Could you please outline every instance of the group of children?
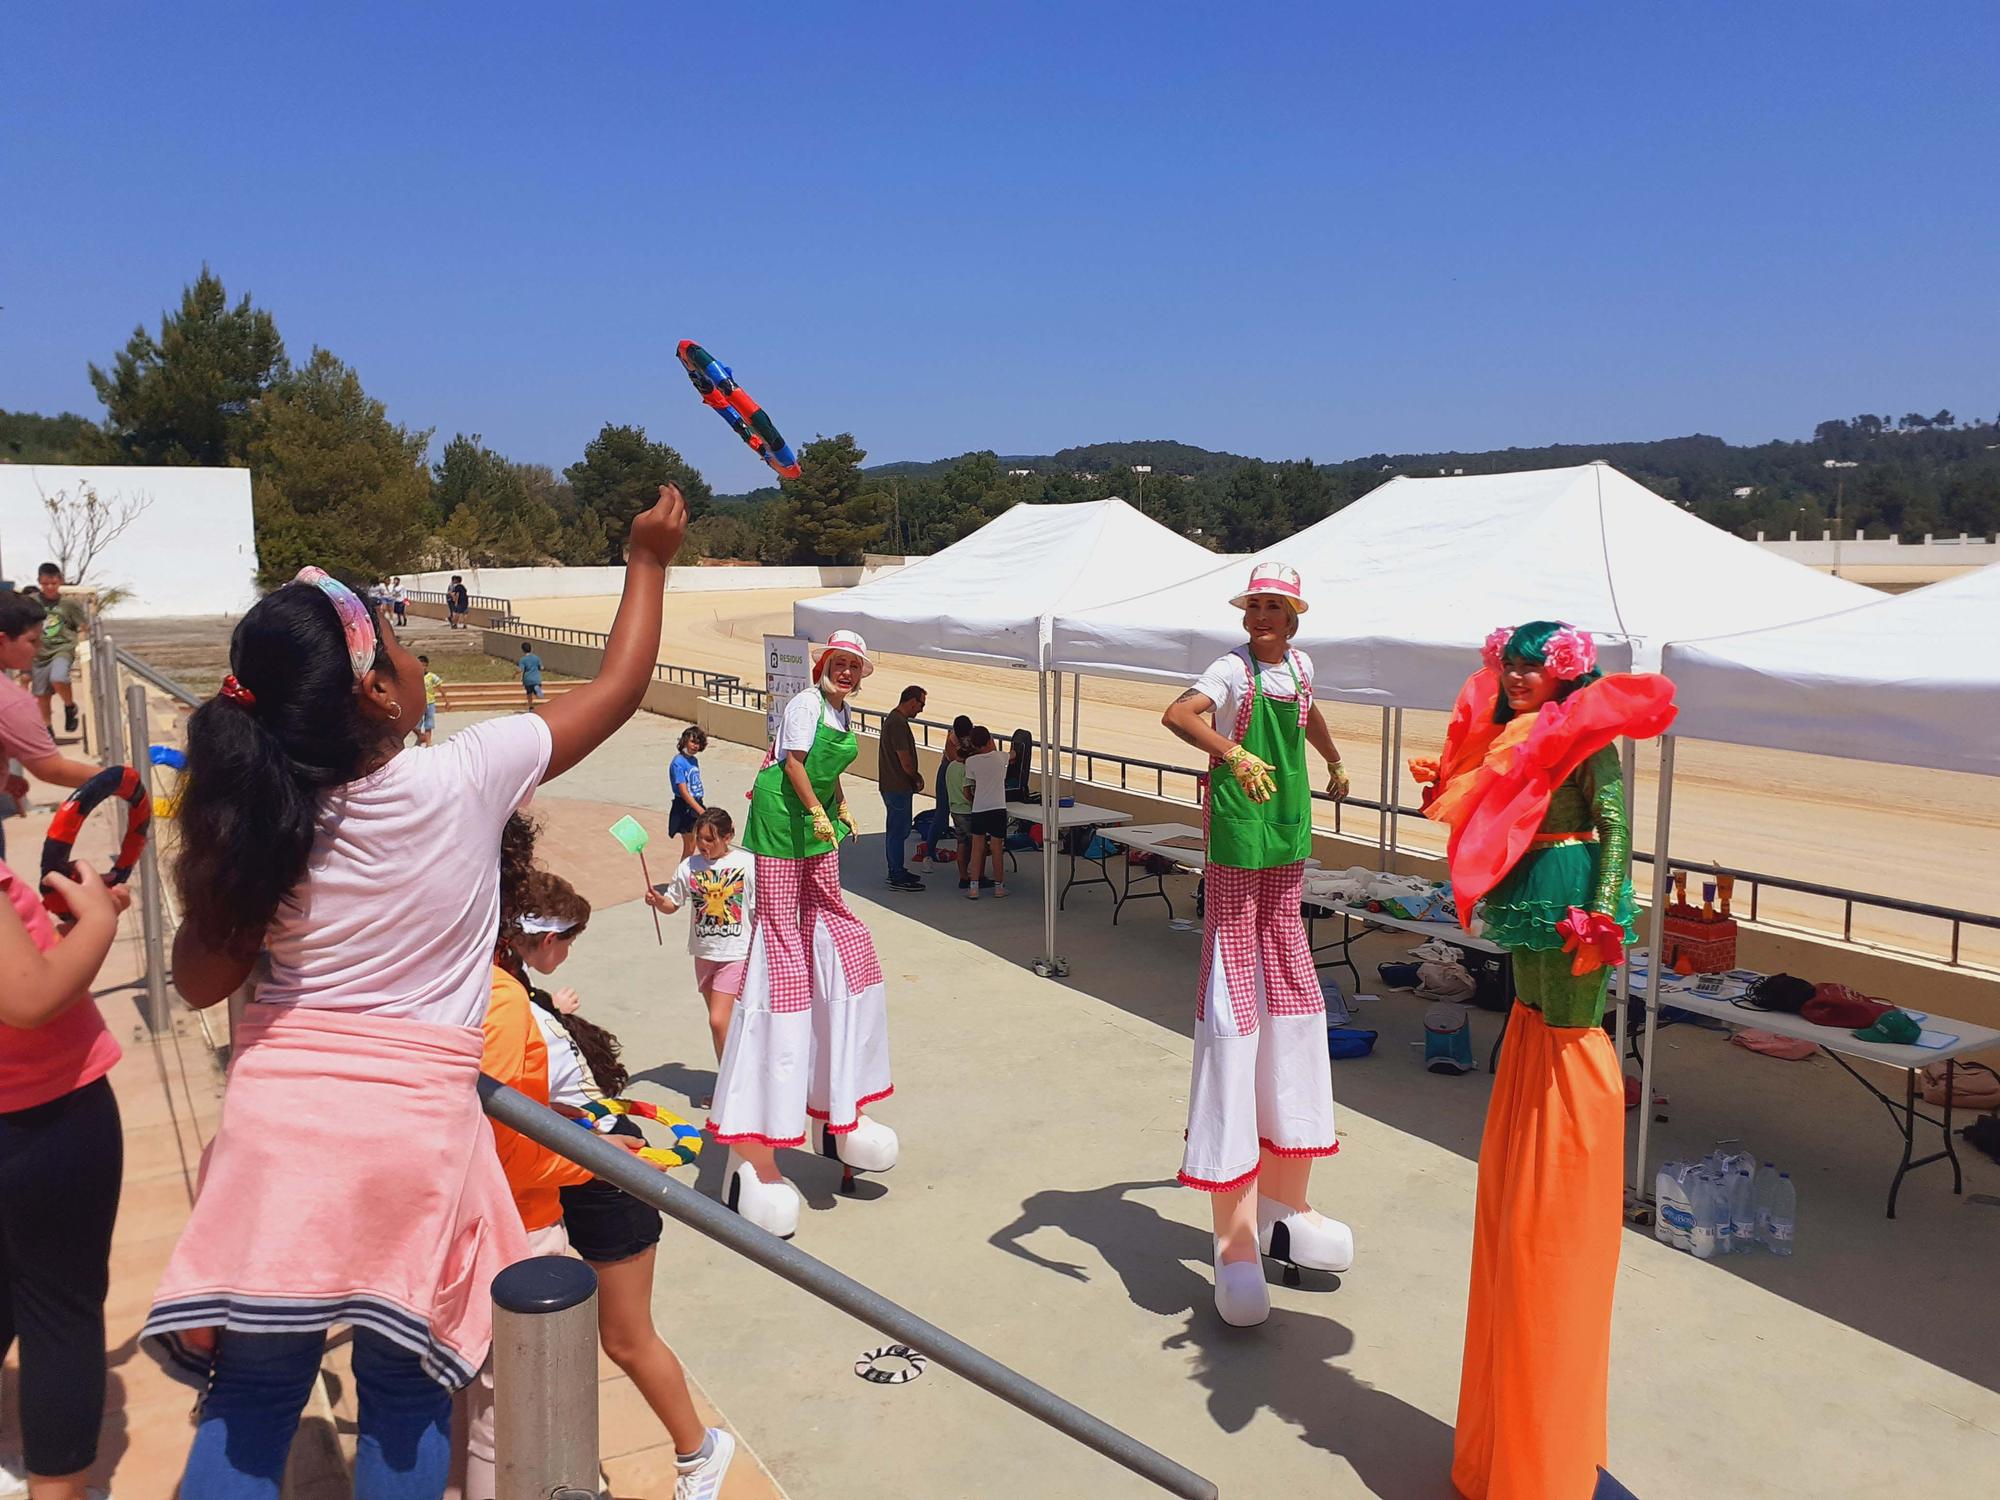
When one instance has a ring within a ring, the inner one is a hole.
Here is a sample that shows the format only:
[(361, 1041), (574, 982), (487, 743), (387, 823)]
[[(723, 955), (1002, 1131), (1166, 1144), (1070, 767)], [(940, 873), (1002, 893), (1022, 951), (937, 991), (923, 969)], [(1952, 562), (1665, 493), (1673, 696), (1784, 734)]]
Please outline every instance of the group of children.
[(1017, 734), (1012, 745), (1003, 745), (988, 729), (960, 714), (946, 739), (938, 772), (938, 807), (923, 830), (919, 858), (928, 852), (936, 863), (945, 863), (942, 851), (946, 826), (954, 835), (958, 887), (968, 899), (977, 899), (982, 892), (1001, 898), (1009, 895), (1004, 883), (1009, 799), (1025, 795), (1030, 750), (1024, 734)]

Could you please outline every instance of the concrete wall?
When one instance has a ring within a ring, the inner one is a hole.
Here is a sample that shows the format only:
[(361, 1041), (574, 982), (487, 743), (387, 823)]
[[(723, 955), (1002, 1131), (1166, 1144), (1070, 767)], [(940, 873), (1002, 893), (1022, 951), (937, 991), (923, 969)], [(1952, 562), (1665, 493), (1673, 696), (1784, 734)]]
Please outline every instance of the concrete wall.
[(1757, 541), (1768, 550), (1805, 565), (1890, 592), (1900, 592), (1967, 573), (2000, 560), (2000, 541), (1981, 536), (1942, 537), (1927, 535), (1917, 542), (1894, 537), (1869, 539), (1857, 531), (1852, 538), (1836, 539), (1832, 531), (1822, 531), (1818, 538), (1802, 537), (1796, 532), (1783, 539), (1760, 534)]
[(38, 564), (55, 556), (45, 498), (75, 497), (90, 486), (106, 504), (144, 496), (150, 503), (129, 528), (103, 551), (85, 582), (100, 589), (119, 587), (131, 593), (112, 613), (124, 617), (241, 615), (255, 600), (256, 557), (249, 471), (236, 468), (43, 465), (0, 464), (0, 574), (19, 584), (32, 584)]
[[(611, 596), (623, 592), (625, 568), (601, 566), (597, 567), (544, 567), (466, 568), (458, 571), (470, 593), (517, 601), (526, 599)], [(900, 564), (877, 566), (827, 567), (676, 567), (669, 570), (668, 587), (677, 592), (739, 591), (761, 589), (832, 589), (852, 587)], [(402, 575), (408, 588), (442, 592), (450, 583), (452, 570)]]

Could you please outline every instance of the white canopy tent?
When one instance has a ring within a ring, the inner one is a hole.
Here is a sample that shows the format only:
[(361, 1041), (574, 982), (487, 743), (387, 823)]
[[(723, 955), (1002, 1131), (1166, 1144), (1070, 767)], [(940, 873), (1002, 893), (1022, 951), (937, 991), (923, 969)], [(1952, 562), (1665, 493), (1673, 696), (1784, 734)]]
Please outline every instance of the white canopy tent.
[[(2000, 564), (1900, 596), (1880, 596), (1849, 610), (1774, 628), (1672, 643), (1664, 651), (1665, 671), (1676, 683), (1679, 712), (1673, 734), (1662, 739), (1649, 936), (1648, 1025), (1642, 1072), (1643, 1097), (1651, 1098), (1653, 1036), (1660, 1003), (1664, 914), (1668, 882), (1675, 743), (1683, 737), (2000, 777), (2000, 741), (1994, 733), (1996, 703), (2000, 703)], [(1639, 1189), (1646, 1187), (1649, 1110), (1641, 1110), (1636, 1165)]]
[[(1128, 593), (1138, 583), (1168, 583), (1213, 566), (1215, 554), (1152, 520), (1117, 497), (1067, 505), (1015, 505), (976, 532), (938, 553), (854, 588), (794, 604), (794, 631), (824, 641), (835, 627), (859, 628), (872, 650), (1033, 670), (1040, 675), (1042, 791), (1045, 829), (1054, 829), (1061, 731), (1061, 682), (1047, 661), (1050, 622), (1057, 613), (1090, 609)], [(1056, 838), (1044, 838), (1045, 971), (1060, 968), (1054, 949)], [(1077, 705), (1072, 706), (1072, 743), (1076, 735)]]
[[(1821, 615), (1873, 599), (1873, 590), (1816, 572), (1718, 529), (1605, 464), (1494, 475), (1396, 479), (1263, 554), (1298, 569), (1310, 607), (1297, 642), (1316, 658), (1318, 696), (1387, 707), (1449, 708), (1467, 674), (1472, 653), (1495, 626), (1559, 617), (1594, 633), (1605, 667), (1657, 670), (1665, 641), (1765, 627)], [(1234, 563), (1094, 610), (1063, 610), (1054, 622), (1050, 663), (1055, 669), (1186, 682), (1241, 639), (1240, 614), (1228, 605), (1247, 572)]]

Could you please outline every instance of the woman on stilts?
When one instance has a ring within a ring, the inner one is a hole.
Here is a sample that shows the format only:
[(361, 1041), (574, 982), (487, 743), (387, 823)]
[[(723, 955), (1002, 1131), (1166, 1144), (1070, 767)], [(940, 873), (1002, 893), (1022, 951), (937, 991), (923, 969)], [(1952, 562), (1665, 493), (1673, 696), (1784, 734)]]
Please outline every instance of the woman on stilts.
[(1484, 935), (1510, 951), (1516, 988), (1481, 1144), (1473, 1259), (1452, 1482), (1468, 1500), (1577, 1500), (1625, 1492), (1604, 1474), (1609, 1343), (1622, 1214), (1624, 1084), (1614, 1047), (1602, 1027), (1607, 975), (1633, 940), (1629, 825), (1617, 739), (1658, 736), (1674, 719), (1672, 684), (1652, 673), (1599, 676), (1590, 635), (1558, 622), (1537, 621), (1489, 636), (1483, 664), (1460, 692), (1441, 762), (1412, 763), (1419, 782), (1432, 782), (1425, 815), (1450, 825), (1449, 862), (1461, 923), (1484, 898)]
[(843, 1171), (887, 1171), (896, 1164), (899, 1144), (895, 1131), (861, 1111), (891, 1094), (885, 986), (870, 934), (844, 904), (837, 846), (855, 831), (840, 779), (858, 752), (847, 700), (874, 669), (859, 634), (836, 630), (814, 664), (814, 685), (787, 704), (769, 765), (756, 777), (742, 846), (756, 857), (757, 900), (744, 984), (729, 1028), (708, 1126), (715, 1140), (731, 1148), (725, 1192), (729, 1205), (774, 1235), (789, 1238), (797, 1229), (800, 1195), (778, 1172), (774, 1151), (806, 1144), (808, 1116), (817, 1124), (819, 1153), (842, 1164)]
[(1307, 1201), (1312, 1161), (1337, 1152), (1323, 999), (1300, 912), (1304, 863), (1312, 851), (1311, 793), (1305, 751), (1309, 742), (1328, 762), (1328, 789), (1337, 800), (1348, 793), (1340, 752), (1312, 699), (1312, 662), (1289, 644), (1306, 606), (1296, 571), (1274, 563), (1253, 568), (1249, 590), (1230, 601), (1242, 610), (1247, 644), (1218, 659), (1162, 716), (1170, 731), (1211, 757), (1204, 935), (1186, 1149), (1179, 1181), (1212, 1194), (1217, 1309), (1226, 1322), (1245, 1327), (1265, 1321), (1270, 1303), (1260, 1255), (1334, 1273), (1351, 1267), (1355, 1245), (1349, 1226), (1313, 1211)]

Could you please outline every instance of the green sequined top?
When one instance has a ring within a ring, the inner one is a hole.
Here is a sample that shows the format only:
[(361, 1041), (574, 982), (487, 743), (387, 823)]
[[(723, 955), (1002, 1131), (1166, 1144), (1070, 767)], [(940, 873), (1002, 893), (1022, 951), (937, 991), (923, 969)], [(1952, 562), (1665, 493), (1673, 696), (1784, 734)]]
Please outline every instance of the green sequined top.
[(1589, 909), (1605, 915), (1616, 915), (1628, 876), (1631, 851), (1631, 836), (1620, 757), (1611, 746), (1598, 750), (1553, 792), (1540, 830), (1543, 834), (1597, 832), (1597, 878)]

